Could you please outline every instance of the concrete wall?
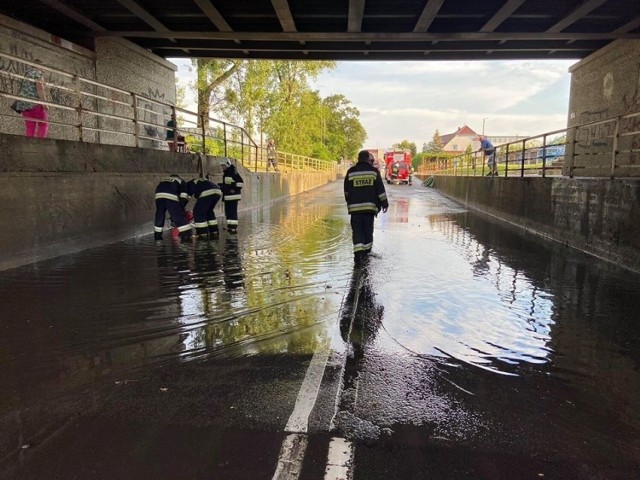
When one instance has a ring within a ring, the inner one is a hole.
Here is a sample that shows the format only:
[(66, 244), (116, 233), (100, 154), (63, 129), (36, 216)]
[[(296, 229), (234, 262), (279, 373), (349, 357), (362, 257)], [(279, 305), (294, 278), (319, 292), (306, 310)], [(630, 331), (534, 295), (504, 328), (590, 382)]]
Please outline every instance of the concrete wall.
[[(159, 180), (168, 174), (177, 173), (187, 179), (197, 176), (200, 169), (197, 155), (184, 154), (139, 148), (89, 144), (71, 141), (47, 139), (32, 139), (19, 136), (0, 134), (0, 203), (6, 207), (0, 210), (0, 223), (3, 227), (3, 233), (0, 237), (0, 270), (10, 268), (152, 232), (155, 207), (153, 193)], [(240, 205), (240, 211), (268, 204), (273, 201), (317, 187), (335, 179), (336, 174), (273, 174), (253, 174), (239, 166), (246, 185)], [(219, 159), (208, 157), (202, 167), (205, 172), (210, 172), (214, 181), (222, 177)], [(217, 215), (224, 217), (221, 204), (217, 209)]]
[[(165, 125), (171, 117), (171, 110), (153, 101), (176, 105), (175, 73), (177, 66), (125, 40), (116, 38), (96, 38), (96, 77), (98, 81), (139, 95), (138, 102), (138, 118), (143, 124), (139, 133), (152, 139), (141, 140), (140, 147), (162, 148), (166, 134)], [(102, 133), (101, 141), (107, 143), (133, 146), (133, 138), (115, 134)], [(107, 130), (118, 131), (122, 128), (118, 121), (103, 118)]]
[[(640, 111), (640, 40), (627, 40), (614, 42), (572, 66), (569, 71), (572, 73), (568, 121), (568, 127)], [(615, 121), (602, 124), (580, 128), (575, 134), (575, 164), (583, 168), (575, 171), (575, 175), (584, 176), (611, 176), (611, 157), (615, 127)], [(621, 165), (615, 172), (615, 176), (640, 176), (640, 169), (628, 165), (640, 165), (640, 153), (620, 154), (617, 162)], [(640, 134), (619, 138), (618, 150), (640, 149)], [(622, 122), (619, 129), (621, 134), (640, 130), (640, 116)], [(572, 140), (574, 136), (570, 135), (568, 139)], [(582, 154), (590, 151), (589, 155)]]
[[(171, 114), (170, 109), (154, 102), (157, 101), (174, 105), (176, 100), (175, 81), (175, 65), (123, 39), (113, 38), (98, 38), (95, 42), (95, 51), (91, 51), (4, 16), (0, 15), (0, 52), (31, 62), (38, 62), (44, 67), (46, 89), (49, 99), (53, 104), (75, 108), (78, 104), (77, 89), (93, 95), (82, 97), (83, 109), (133, 119), (133, 110), (129, 107), (105, 100), (96, 100), (96, 96), (132, 105), (131, 95), (111, 89), (74, 81), (74, 74), (83, 79), (93, 80), (137, 95), (138, 119), (142, 122), (147, 122), (138, 133), (150, 138), (141, 141), (140, 147), (163, 148), (166, 131), (164, 127)], [(83, 126), (132, 134), (126, 135), (84, 129), (84, 141), (134, 146), (133, 123), (103, 116), (83, 115)], [(78, 129), (73, 126), (79, 123), (76, 110), (52, 107), (48, 110), (51, 122), (48, 137), (71, 140), (79, 139)], [(21, 78), (30, 66), (26, 62), (0, 57), (0, 91), (16, 95), (20, 89)], [(0, 133), (24, 134), (24, 121), (8, 107), (12, 100), (0, 96)], [(64, 72), (60, 73), (49, 71), (46, 66)], [(18, 78), (10, 77), (10, 73), (17, 74)]]
[(632, 179), (605, 180), (601, 179), (541, 178), (527, 177), (523, 178), (447, 177), (438, 176), (435, 183), (437, 189), (463, 203), (469, 208), (499, 218), (525, 230), (600, 257), (636, 271), (640, 271), (640, 180)]
[[(55, 37), (47, 33), (0, 14), (0, 52), (32, 62), (36, 62), (46, 67), (51, 67), (69, 73), (70, 75), (62, 75), (43, 69), (45, 82), (50, 85), (47, 89), (50, 101), (62, 105), (74, 105), (75, 99), (64, 88), (75, 89), (70, 76), (77, 75), (92, 80), (96, 80), (95, 63), (95, 56), (93, 52)], [(30, 66), (17, 60), (0, 57), (0, 91), (18, 95), (22, 76)], [(19, 115), (15, 114), (9, 107), (13, 101), (0, 96), (0, 133), (24, 134), (24, 123)], [(57, 109), (50, 109), (50, 117), (52, 121), (70, 124), (77, 123), (74, 112)], [(50, 125), (50, 135), (59, 138), (73, 139), (77, 137), (76, 131), (68, 127), (56, 125)], [(16, 74), (21, 78), (14, 78), (8, 74)]]

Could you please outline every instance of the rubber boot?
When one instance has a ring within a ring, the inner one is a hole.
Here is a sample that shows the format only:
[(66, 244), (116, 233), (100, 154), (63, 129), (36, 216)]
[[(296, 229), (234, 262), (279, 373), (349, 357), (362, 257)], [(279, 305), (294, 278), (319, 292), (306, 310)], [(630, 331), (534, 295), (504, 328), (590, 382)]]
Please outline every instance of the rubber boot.
[(162, 240), (162, 233), (160, 232), (154, 232), (154, 240)]
[(207, 227), (196, 228), (196, 233), (198, 237), (198, 238), (207, 239), (208, 239), (209, 233), (209, 231)]

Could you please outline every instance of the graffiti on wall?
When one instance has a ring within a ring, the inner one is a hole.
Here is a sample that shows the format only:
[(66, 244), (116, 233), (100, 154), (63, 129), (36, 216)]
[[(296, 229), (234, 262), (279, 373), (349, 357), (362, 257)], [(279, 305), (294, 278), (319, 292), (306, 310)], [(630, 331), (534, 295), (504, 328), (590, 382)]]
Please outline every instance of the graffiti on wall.
[[(153, 148), (161, 148), (162, 144), (160, 141), (166, 139), (166, 130), (165, 125), (171, 117), (171, 110), (167, 107), (154, 102), (146, 102), (142, 100), (138, 102), (139, 116), (143, 122), (143, 127), (145, 136), (153, 138), (151, 141)], [(148, 88), (146, 94), (152, 100), (156, 100), (160, 102), (164, 102), (167, 95), (158, 89)]]
[[(620, 127), (620, 133), (628, 135), (630, 146), (630, 150), (640, 150), (640, 115), (636, 115), (634, 116), (622, 119)], [(638, 89), (633, 96), (625, 94), (623, 98), (623, 115), (632, 114), (640, 112), (640, 99)], [(629, 162), (635, 164), (640, 162), (640, 153), (636, 152), (630, 151), (630, 157)]]
[[(61, 75), (43, 68), (43, 80), (47, 86), (50, 101), (59, 105), (72, 106), (78, 106), (77, 96), (72, 92), (75, 88), (69, 76)], [(27, 63), (11, 58), (0, 56), (0, 87), (1, 91), (16, 95), (18, 94), (24, 74), (32, 67)], [(6, 52), (10, 55), (30, 62), (46, 64), (34, 51), (24, 44), (12, 43), (4, 45), (0, 44), (0, 52)], [(73, 68), (73, 73), (82, 78), (90, 78), (88, 67), (79, 65), (76, 63)], [(91, 99), (83, 99), (88, 101), (92, 103)]]
[[(615, 122), (609, 122), (582, 127), (578, 129), (576, 136), (576, 142), (577, 146), (584, 148), (605, 147), (609, 146), (613, 136), (615, 127)], [(609, 117), (609, 108), (595, 111), (586, 111), (581, 113), (579, 119), (579, 123), (582, 124), (601, 121)]]

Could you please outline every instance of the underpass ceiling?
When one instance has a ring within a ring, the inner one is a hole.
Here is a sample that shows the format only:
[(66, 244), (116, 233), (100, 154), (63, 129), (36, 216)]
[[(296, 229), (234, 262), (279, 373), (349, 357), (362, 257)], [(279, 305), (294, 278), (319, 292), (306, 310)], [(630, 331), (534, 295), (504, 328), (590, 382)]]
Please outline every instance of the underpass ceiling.
[(469, 60), (512, 59), (578, 59), (588, 55), (617, 39), (640, 39), (640, 0), (296, 0), (21, 0), (1, 2), (0, 13), (91, 49), (97, 36), (123, 37), (162, 57), (208, 57), (330, 60)]

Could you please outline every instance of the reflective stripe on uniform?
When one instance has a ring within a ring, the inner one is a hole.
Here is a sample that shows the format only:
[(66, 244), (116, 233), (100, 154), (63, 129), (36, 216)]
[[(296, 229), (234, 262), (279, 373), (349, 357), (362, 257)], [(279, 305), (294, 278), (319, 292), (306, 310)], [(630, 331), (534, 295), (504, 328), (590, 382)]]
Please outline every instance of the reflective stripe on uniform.
[(365, 171), (354, 171), (349, 173), (348, 178), (350, 180), (352, 180), (356, 178), (372, 178), (375, 180), (378, 174), (377, 172)]
[(164, 199), (176, 201), (180, 201), (177, 195), (168, 193), (156, 193), (155, 195), (155, 199)]
[(233, 226), (237, 226), (238, 224), (238, 220), (227, 220), (227, 225)]
[(376, 204), (371, 202), (364, 202), (366, 203), (350, 204), (348, 206), (348, 213), (366, 212), (370, 212), (377, 213), (378, 209)]
[(155, 226), (154, 228), (154, 232), (157, 233), (162, 233), (163, 231), (163, 227), (161, 227)]
[(181, 232), (189, 231), (191, 229), (191, 225), (190, 224), (186, 224), (177, 228)]
[(210, 189), (206, 190), (201, 193), (199, 198), (202, 198), (207, 196), (216, 195), (222, 195), (222, 193), (220, 189)]
[(224, 183), (226, 184), (230, 184), (235, 183), (235, 180), (231, 177), (225, 177), (224, 179)]
[(207, 227), (207, 223), (206, 221), (204, 222), (196, 222), (195, 225), (196, 228), (205, 228)]
[(242, 182), (237, 182), (236, 186), (239, 188), (242, 188), (244, 185), (244, 183)]
[(241, 194), (235, 194), (231, 195), (226, 195), (224, 198), (225, 201), (229, 201), (240, 200), (241, 198)]
[(218, 221), (216, 220), (211, 220), (207, 222), (208, 224), (208, 226), (216, 226), (218, 225)]
[(372, 242), (365, 244), (360, 243), (356, 244), (354, 244), (353, 249), (354, 253), (362, 251), (370, 251), (372, 248)]

